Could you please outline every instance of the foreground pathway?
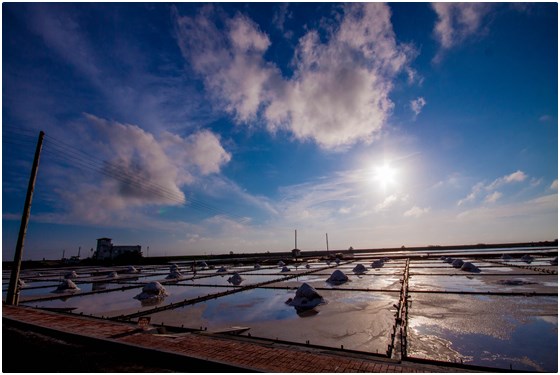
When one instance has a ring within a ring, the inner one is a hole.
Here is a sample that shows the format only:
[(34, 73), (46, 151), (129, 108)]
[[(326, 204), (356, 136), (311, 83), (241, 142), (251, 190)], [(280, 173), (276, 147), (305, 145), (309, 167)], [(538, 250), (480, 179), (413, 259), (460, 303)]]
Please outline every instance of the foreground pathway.
[(464, 372), (464, 369), (442, 367), (409, 363), (405, 364), (379, 358), (348, 356), (338, 353), (310, 349), (305, 347), (255, 342), (234, 336), (230, 338), (216, 335), (196, 333), (164, 334), (151, 334), (135, 325), (92, 318), (52, 312), (25, 307), (17, 307), (4, 305), (2, 309), (3, 324), (22, 324), (51, 332), (74, 336), (89, 340), (93, 340), (122, 349), (148, 350), (152, 353), (163, 354), (187, 362), (191, 360), (203, 361), (211, 366), (215, 364), (237, 371), (278, 372), (282, 373), (293, 372), (305, 373), (316, 372), (402, 372), (406, 373), (423, 372)]

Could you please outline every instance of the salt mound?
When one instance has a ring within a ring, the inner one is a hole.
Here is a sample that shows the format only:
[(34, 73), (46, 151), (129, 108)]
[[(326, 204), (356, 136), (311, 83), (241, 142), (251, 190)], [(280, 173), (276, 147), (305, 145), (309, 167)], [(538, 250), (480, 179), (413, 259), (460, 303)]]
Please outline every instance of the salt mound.
[(174, 270), (169, 273), (169, 275), (165, 278), (168, 279), (177, 279), (183, 277), (183, 276), (178, 270)]
[(64, 279), (58, 286), (56, 290), (53, 292), (55, 292), (59, 293), (69, 291), (76, 291), (80, 290), (72, 280), (68, 279)]
[(281, 271), (282, 272), (289, 272), (291, 271), (288, 267), (284, 266)]
[(228, 279), (228, 283), (229, 282), (235, 285), (239, 285), (244, 279), (236, 272)]
[(203, 268), (203, 269), (208, 267), (208, 265), (205, 261), (201, 261), (200, 263), (199, 261), (199, 266)]
[(220, 273), (227, 272), (227, 269), (223, 266), (222, 266), (215, 272)]
[(179, 268), (177, 264), (173, 263), (174, 264), (171, 264), (170, 269), (171, 273), (173, 271), (179, 270)]
[(446, 258), (445, 256), (442, 256), (438, 259), (443, 260), (447, 259)]
[(152, 281), (144, 286), (141, 293), (134, 297), (134, 298), (142, 301), (147, 300), (158, 300), (163, 298), (167, 296), (168, 294), (165, 289), (160, 283), (156, 281)]
[(17, 287), (20, 289), (26, 286), (26, 284), (22, 279), (18, 278), (18, 283)]
[(294, 299), (289, 298), (286, 302), (288, 305), (296, 307), (296, 309), (311, 309), (321, 304), (327, 303), (324, 299), (313, 287), (306, 283), (303, 283), (297, 290)]
[(353, 268), (353, 272), (359, 274), (367, 272), (367, 271), (366, 267), (362, 264), (358, 264)]
[(350, 279), (340, 270), (335, 270), (331, 275), (326, 281), (332, 284), (338, 285), (346, 282)]
[(78, 278), (78, 276), (76, 272), (75, 271), (71, 271), (71, 272), (66, 273), (64, 277), (66, 279), (71, 279)]
[(456, 260), (450, 257), (446, 257), (445, 261), (446, 263), (450, 263), (450, 264), (454, 262), (452, 261)]
[(311, 268), (310, 264), (307, 263), (305, 266), (305, 268), (310, 269)]
[(463, 266), (464, 262), (460, 259), (456, 259), (452, 262), (452, 266), (455, 268), (461, 268)]
[(260, 263), (259, 265), (258, 263), (254, 265), (254, 269), (260, 269), (261, 268)]
[(507, 254), (503, 254), (501, 257), (502, 260), (510, 260), (512, 259), (511, 255)]
[(384, 260), (382, 261), (386, 262), (390, 261), (390, 258), (386, 257), (384, 257), (380, 260)]
[(372, 262), (371, 267), (374, 268), (378, 268), (383, 267), (384, 263), (381, 259), (377, 260), (376, 260)]
[(340, 259), (336, 258), (335, 261), (335, 262), (338, 266), (340, 262)]
[(123, 272), (128, 273), (138, 273), (139, 271), (133, 266), (128, 266), (126, 270)]
[(278, 263), (278, 267), (284, 267), (285, 265), (286, 264), (282, 261), (279, 261)]
[(108, 276), (110, 278), (117, 278), (118, 276), (117, 272), (115, 271), (113, 271), (109, 273)]
[(550, 261), (550, 264), (553, 265), (557, 265), (558, 263), (558, 257), (556, 257)]
[(527, 262), (527, 263), (531, 263), (534, 259), (533, 257), (527, 254), (526, 254), (521, 257), (521, 260)]
[(469, 262), (464, 262), (461, 268), (462, 271), (475, 272), (480, 272), (480, 269), (473, 264)]

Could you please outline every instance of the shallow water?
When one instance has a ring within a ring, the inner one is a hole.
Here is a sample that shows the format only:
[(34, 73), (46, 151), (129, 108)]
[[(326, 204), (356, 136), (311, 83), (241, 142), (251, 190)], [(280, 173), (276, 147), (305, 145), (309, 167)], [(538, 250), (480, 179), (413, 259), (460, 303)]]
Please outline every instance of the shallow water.
[(308, 339), (313, 344), (339, 348), (341, 344), (348, 349), (384, 353), (390, 340), (391, 329), (394, 319), (391, 309), (392, 304), (398, 302), (398, 294), (375, 293), (370, 292), (324, 291), (319, 292), (327, 300), (326, 304), (318, 306), (311, 313), (299, 315), (295, 308), (286, 304), (286, 300), (295, 296), (295, 290), (264, 289), (253, 289), (220, 298), (151, 315), (153, 324), (182, 325), (193, 328), (207, 327), (209, 331), (218, 330), (233, 326), (248, 326), (251, 336), (305, 343)]
[(557, 315), (557, 297), (531, 297), (473, 296), (426, 295), (412, 294), (413, 303), (409, 313), (409, 322), (408, 355), (412, 357), (429, 358), (443, 361), (468, 363), (477, 365), (506, 368), (512, 367), (516, 370), (557, 372), (557, 330), (558, 326)]

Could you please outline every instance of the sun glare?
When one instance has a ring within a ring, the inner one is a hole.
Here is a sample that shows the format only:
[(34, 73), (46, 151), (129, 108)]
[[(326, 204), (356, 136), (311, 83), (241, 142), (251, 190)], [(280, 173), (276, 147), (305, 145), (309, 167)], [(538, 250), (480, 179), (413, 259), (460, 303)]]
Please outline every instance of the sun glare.
[(396, 169), (385, 163), (384, 165), (376, 167), (373, 174), (373, 181), (378, 184), (381, 188), (385, 189), (392, 185), (396, 184)]

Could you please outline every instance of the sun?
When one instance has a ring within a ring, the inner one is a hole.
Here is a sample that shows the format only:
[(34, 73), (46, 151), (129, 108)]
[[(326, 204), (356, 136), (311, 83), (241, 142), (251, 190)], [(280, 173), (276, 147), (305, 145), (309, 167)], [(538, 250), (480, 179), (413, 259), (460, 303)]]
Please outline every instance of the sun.
[(388, 164), (383, 164), (385, 165), (375, 167), (373, 173), (373, 181), (378, 184), (382, 189), (386, 189), (391, 186), (396, 184), (396, 180), (397, 170)]

